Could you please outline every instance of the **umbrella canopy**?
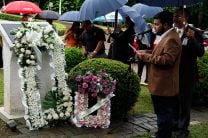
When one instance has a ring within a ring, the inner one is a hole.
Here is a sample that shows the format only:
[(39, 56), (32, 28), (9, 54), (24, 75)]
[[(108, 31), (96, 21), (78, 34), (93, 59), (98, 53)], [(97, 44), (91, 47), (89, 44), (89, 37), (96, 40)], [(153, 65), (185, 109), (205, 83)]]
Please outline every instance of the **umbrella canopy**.
[(80, 15), (79, 20), (81, 21), (88, 20), (92, 20), (96, 18), (97, 17), (102, 16), (110, 12), (114, 11), (118, 9), (128, 2), (128, 0), (85, 0), (80, 9)]
[(57, 12), (49, 10), (43, 10), (42, 12), (38, 14), (35, 18), (40, 19), (44, 19), (49, 20), (47, 19), (53, 20), (57, 20), (59, 17), (61, 15)]
[(167, 7), (167, 6), (174, 7), (174, 6), (177, 7), (185, 5), (189, 5), (194, 4), (205, 1), (203, 0), (140, 0), (140, 3), (146, 4), (152, 6)]
[(132, 6), (132, 8), (134, 8), (137, 12), (138, 13), (144, 18), (153, 18), (155, 14), (156, 15), (158, 13), (163, 11), (164, 10), (160, 7), (153, 6), (149, 6), (144, 4), (139, 3)]
[(41, 12), (42, 10), (35, 4), (31, 2), (25, 1), (15, 1), (8, 3), (3, 9), (2, 11), (6, 13), (19, 14), (19, 13), (26, 14), (36, 14)]
[(66, 12), (59, 17), (59, 20), (62, 21), (79, 21), (79, 11), (68, 11), (70, 12)]
[(129, 16), (131, 20), (135, 23), (135, 27), (134, 28), (136, 33), (138, 33), (146, 31), (148, 29), (147, 24), (143, 18), (141, 18), (143, 17), (139, 15), (136, 10), (131, 7), (125, 5), (123, 6), (118, 10), (120, 14), (124, 17), (125, 17)]
[[(105, 15), (106, 16), (101, 16), (94, 19), (93, 21), (98, 22), (115, 22), (115, 12), (111, 12)], [(117, 18), (118, 22), (123, 22), (123, 19), (121, 15), (119, 13)]]

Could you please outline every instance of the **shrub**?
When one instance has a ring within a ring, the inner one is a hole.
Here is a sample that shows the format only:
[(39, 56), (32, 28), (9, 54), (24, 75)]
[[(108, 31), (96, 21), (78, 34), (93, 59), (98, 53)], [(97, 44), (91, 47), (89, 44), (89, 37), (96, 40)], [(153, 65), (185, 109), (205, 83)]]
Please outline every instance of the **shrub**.
[(125, 64), (118, 61), (113, 61), (115, 60), (96, 58), (98, 59), (92, 59), (86, 60), (74, 67), (69, 73), (69, 87), (72, 88), (73, 93), (77, 88), (76, 84), (75, 79), (77, 75), (83, 75), (88, 71), (89, 71), (93, 72), (101, 70), (107, 72), (111, 77), (117, 81), (116, 86), (115, 94), (116, 96), (112, 98), (111, 115), (112, 118), (121, 118), (127, 115), (128, 112), (135, 103), (137, 100), (140, 89), (139, 82), (139, 78), (137, 74), (132, 71), (128, 71), (128, 65)]
[(17, 15), (11, 14), (0, 13), (0, 19), (3, 20), (16, 21), (21, 21), (21, 19), (22, 17)]
[(196, 104), (198, 102), (204, 103), (208, 102), (208, 53), (205, 53), (203, 57), (199, 58), (198, 58), (197, 62), (198, 70), (198, 78), (194, 92), (194, 95), (193, 104)]
[(83, 57), (81, 49), (77, 48), (65, 48), (65, 54), (66, 68), (66, 72), (68, 72), (74, 67), (78, 64), (85, 60), (85, 58)]

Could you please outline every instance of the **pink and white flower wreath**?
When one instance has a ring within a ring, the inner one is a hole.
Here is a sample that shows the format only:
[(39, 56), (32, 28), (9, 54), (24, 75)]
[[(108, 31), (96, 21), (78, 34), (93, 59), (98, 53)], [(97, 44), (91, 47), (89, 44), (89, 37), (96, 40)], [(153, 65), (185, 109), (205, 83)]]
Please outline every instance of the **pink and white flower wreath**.
[[(110, 99), (114, 96), (116, 96), (112, 93), (115, 91), (116, 80), (113, 80), (113, 79), (110, 75), (105, 72), (101, 71), (94, 75), (92, 72), (88, 71), (85, 75), (81, 76), (81, 75), (76, 76), (76, 80), (78, 84), (78, 90), (75, 94), (75, 102), (74, 117), (71, 121), (78, 127), (83, 127), (81, 126), (91, 127), (98, 128), (96, 127), (104, 128), (108, 128), (110, 124), (110, 117), (111, 103)], [(91, 109), (88, 108), (89, 104), (88, 105), (89, 96), (92, 96), (93, 98), (97, 98), (97, 103), (90, 108)], [(97, 115), (89, 115), (93, 112), (96, 111), (97, 109)]]

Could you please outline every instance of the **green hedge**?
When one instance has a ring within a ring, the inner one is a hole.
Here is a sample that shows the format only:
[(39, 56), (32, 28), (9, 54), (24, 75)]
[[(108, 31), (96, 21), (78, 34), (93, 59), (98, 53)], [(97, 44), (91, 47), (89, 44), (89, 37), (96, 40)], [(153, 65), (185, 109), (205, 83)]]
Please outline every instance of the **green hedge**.
[(16, 21), (20, 21), (22, 17), (18, 15), (10, 14), (0, 13), (0, 19), (3, 20)]
[(203, 57), (199, 58), (198, 58), (197, 62), (198, 70), (198, 79), (196, 85), (196, 87), (194, 93), (193, 100), (193, 104), (198, 104), (202, 103), (207, 104), (208, 100), (208, 53), (206, 52)]
[(82, 50), (79, 48), (65, 48), (65, 57), (66, 65), (65, 69), (67, 73), (68, 72), (74, 67), (78, 64), (85, 60), (85, 59), (82, 55)]
[(84, 75), (87, 71), (97, 71), (101, 70), (106, 72), (111, 75), (112, 78), (116, 79), (116, 81), (117, 81), (115, 94), (116, 96), (112, 98), (111, 113), (111, 117), (114, 118), (122, 118), (126, 116), (128, 112), (135, 103), (137, 100), (139, 93), (140, 90), (139, 79), (138, 75), (132, 71), (128, 71), (128, 65), (125, 64), (121, 62), (108, 59), (96, 58), (98, 59), (89, 59), (84, 61), (73, 68), (69, 73), (69, 82), (68, 82), (70, 89), (71, 87), (73, 92), (77, 89), (75, 79), (78, 74)]

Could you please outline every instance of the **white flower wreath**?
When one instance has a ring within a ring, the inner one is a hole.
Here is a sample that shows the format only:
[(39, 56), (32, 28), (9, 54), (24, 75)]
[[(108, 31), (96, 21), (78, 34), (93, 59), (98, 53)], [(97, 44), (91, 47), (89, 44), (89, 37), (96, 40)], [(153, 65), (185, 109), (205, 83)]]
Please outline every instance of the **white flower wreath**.
[[(23, 98), (22, 102), (25, 108), (25, 116), (26, 124), (30, 130), (34, 130), (44, 126), (48, 124), (52, 120), (65, 119), (71, 117), (72, 108), (72, 104), (71, 89), (68, 88), (66, 82), (66, 76), (64, 68), (65, 64), (64, 51), (64, 44), (58, 36), (54, 31), (51, 25), (44, 27), (31, 22), (27, 23), (22, 23), (22, 26), (10, 33), (15, 36), (14, 48), (14, 52), (18, 58), (18, 64), (20, 65), (19, 74), (21, 78), (21, 89), (23, 94)], [(51, 108), (42, 112), (40, 97), (38, 86), (37, 77), (37, 70), (40, 70), (41, 68), (38, 64), (41, 60), (41, 53), (39, 49), (43, 49), (48, 50), (52, 58), (52, 62), (49, 63), (51, 67), (53, 67), (55, 72), (51, 76), (53, 83), (53, 88), (50, 90), (61, 98), (57, 102), (57, 107), (53, 109)]]

